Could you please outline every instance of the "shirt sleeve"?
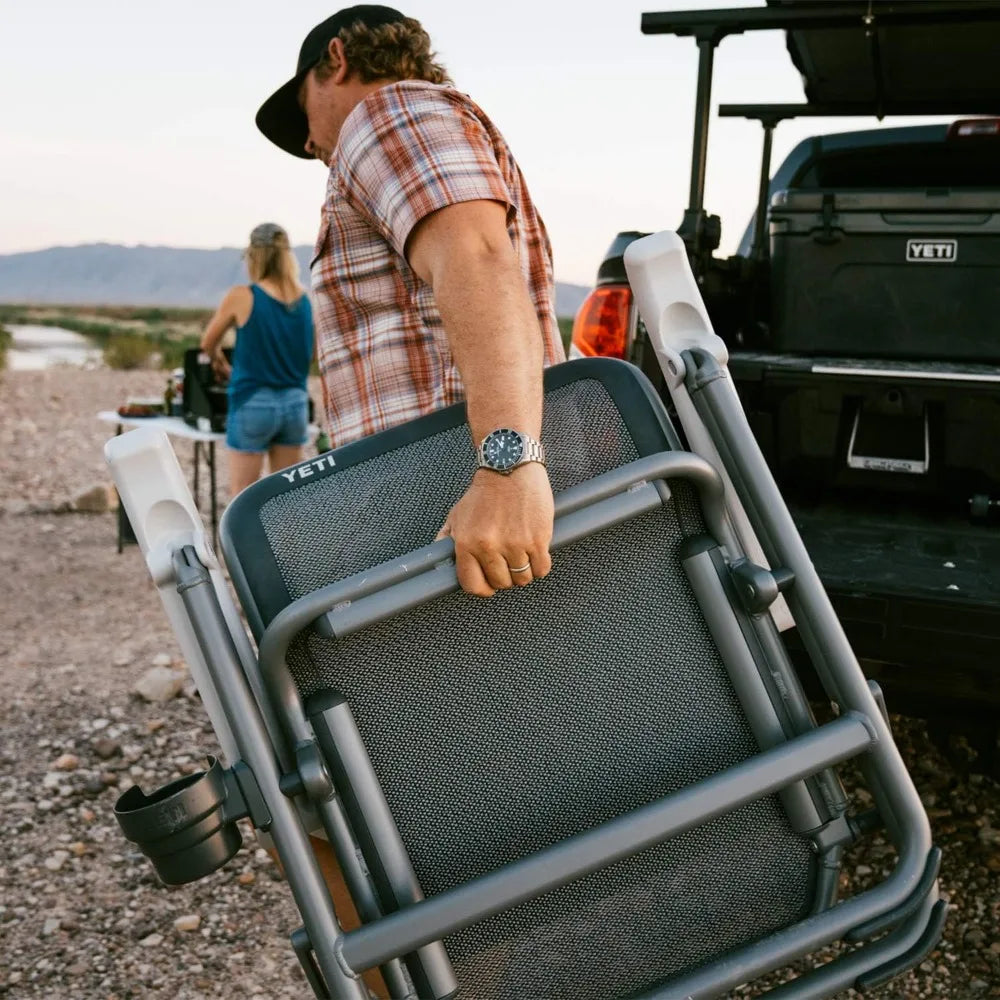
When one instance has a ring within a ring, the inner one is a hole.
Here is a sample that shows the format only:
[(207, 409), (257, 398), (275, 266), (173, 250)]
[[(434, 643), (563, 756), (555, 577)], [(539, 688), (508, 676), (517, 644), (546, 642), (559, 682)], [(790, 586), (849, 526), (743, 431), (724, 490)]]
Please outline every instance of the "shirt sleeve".
[(440, 90), (420, 90), (415, 93), (389, 87), (373, 94), (354, 111), (362, 113), (344, 125), (350, 132), (341, 138), (338, 151), (341, 196), (373, 226), (401, 256), (412, 229), (427, 215), (449, 205), (476, 200), (492, 200), (505, 204), (509, 217), (514, 210), (511, 195), (504, 178), (487, 128), (471, 109)]

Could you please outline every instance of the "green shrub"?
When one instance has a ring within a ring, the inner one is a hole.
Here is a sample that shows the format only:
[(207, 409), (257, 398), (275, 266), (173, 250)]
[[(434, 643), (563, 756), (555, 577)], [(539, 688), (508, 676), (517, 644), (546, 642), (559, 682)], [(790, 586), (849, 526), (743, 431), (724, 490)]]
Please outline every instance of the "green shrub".
[(564, 348), (568, 353), (571, 338), (573, 323), (573, 318), (569, 317), (558, 317), (558, 325)]
[(162, 368), (169, 369), (183, 367), (184, 361), (184, 355), (187, 350), (198, 347), (200, 343), (200, 336), (188, 336), (169, 339), (165, 337), (157, 342), (157, 347), (162, 357)]
[(144, 367), (148, 364), (155, 347), (154, 343), (148, 338), (141, 335), (122, 333), (112, 333), (108, 336), (103, 353), (103, 358), (106, 365), (112, 369), (123, 370), (132, 370)]
[(11, 333), (4, 327), (0, 324), (0, 372), (6, 368), (6, 353), (8, 348), (12, 342), (13, 338)]

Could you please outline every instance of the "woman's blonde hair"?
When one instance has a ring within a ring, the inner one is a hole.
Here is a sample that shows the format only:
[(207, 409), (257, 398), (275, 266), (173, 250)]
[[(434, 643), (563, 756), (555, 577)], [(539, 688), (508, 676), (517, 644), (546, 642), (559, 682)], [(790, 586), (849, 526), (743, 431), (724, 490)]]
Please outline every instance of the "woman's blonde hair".
[(302, 293), (302, 287), (299, 281), (299, 268), (297, 259), (292, 251), (287, 233), (279, 226), (273, 223), (262, 223), (252, 231), (249, 244), (244, 252), (244, 257), (251, 282), (258, 282), (265, 279), (273, 280), (277, 284), (284, 294), (290, 297)]
[[(343, 40), (347, 66), (364, 84), (383, 79), (406, 80), (422, 80), (437, 84), (451, 84), (451, 79), (432, 51), (429, 36), (417, 19), (405, 18), (401, 21), (370, 27), (359, 21), (340, 30), (337, 36)], [(328, 48), (315, 68), (316, 77), (321, 82), (333, 74)]]

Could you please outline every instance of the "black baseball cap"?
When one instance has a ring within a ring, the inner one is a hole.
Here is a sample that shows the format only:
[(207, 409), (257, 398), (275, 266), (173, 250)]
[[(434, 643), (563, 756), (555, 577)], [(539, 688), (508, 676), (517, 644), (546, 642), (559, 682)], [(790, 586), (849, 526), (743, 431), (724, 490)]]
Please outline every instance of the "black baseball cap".
[(308, 136), (308, 121), (298, 102), (298, 92), (302, 82), (311, 69), (318, 64), (330, 42), (342, 29), (360, 21), (369, 28), (404, 21), (406, 16), (391, 7), (362, 4), (343, 9), (313, 28), (307, 35), (300, 48), (295, 75), (275, 92), (262, 104), (255, 117), (256, 126), (269, 140), (288, 153), (304, 159), (313, 159), (304, 149)]

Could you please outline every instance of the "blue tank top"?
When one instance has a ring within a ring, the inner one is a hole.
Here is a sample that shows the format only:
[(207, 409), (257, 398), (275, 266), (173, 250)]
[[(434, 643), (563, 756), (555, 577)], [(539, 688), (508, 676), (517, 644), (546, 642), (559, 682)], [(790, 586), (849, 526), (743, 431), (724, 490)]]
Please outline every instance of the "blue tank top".
[(254, 283), (250, 286), (253, 296), (253, 305), (246, 323), (238, 328), (232, 360), (232, 370), (228, 390), (230, 408), (235, 408), (260, 388), (306, 388), (314, 344), (312, 309), (308, 296), (304, 294), (292, 304), (286, 304), (273, 297)]

